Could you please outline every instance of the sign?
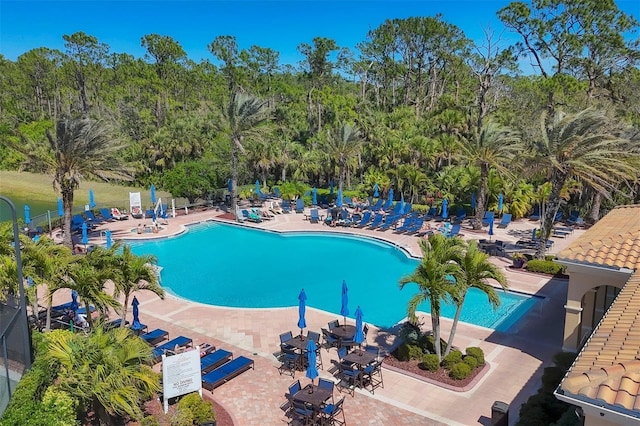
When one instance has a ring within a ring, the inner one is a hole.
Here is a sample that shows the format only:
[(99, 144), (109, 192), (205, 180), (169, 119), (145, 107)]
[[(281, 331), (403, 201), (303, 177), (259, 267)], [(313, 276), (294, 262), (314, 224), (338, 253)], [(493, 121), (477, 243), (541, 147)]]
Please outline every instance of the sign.
[(163, 388), (164, 410), (166, 414), (168, 410), (168, 400), (174, 397), (198, 391), (202, 397), (202, 383), (200, 366), (200, 351), (198, 346), (193, 350), (189, 350), (179, 354), (168, 356), (162, 355)]
[(129, 192), (130, 202), (130, 212), (133, 218), (139, 219), (143, 217), (142, 207), (141, 200), (140, 192)]

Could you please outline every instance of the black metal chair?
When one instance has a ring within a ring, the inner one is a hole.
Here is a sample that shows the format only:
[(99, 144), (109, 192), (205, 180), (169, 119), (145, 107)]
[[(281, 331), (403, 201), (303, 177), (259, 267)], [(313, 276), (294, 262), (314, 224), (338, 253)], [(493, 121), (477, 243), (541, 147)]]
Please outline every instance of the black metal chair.
[(327, 330), (323, 328), (321, 328), (322, 335), (324, 339), (324, 342), (322, 346), (324, 346), (327, 351), (329, 351), (329, 349), (333, 347), (338, 348), (339, 344), (339, 339), (334, 336)]
[(384, 388), (382, 373), (382, 361), (378, 360), (364, 367), (362, 371), (362, 379), (364, 387), (370, 389), (373, 394), (375, 389), (379, 387)]
[(294, 351), (286, 349), (283, 349), (283, 355), (281, 359), (281, 364), (278, 370), (281, 376), (285, 372), (290, 373), (292, 377), (295, 377), (295, 372), (298, 368), (300, 360), (300, 355)]
[[(346, 425), (346, 420), (343, 409), (344, 397), (342, 397), (337, 403), (333, 404), (327, 404), (323, 409), (321, 413), (322, 417), (322, 423), (326, 423), (331, 425), (335, 425), (337, 424), (342, 426)], [(338, 419), (341, 414), (342, 420)]]

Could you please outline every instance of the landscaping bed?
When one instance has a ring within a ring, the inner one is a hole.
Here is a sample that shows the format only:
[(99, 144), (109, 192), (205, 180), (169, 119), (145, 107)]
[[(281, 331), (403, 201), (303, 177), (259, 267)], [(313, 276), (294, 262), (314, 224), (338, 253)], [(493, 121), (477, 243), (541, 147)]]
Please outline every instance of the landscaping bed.
[(430, 371), (419, 368), (420, 361), (416, 360), (401, 361), (389, 354), (384, 360), (383, 366), (403, 371), (432, 383), (446, 385), (443, 387), (454, 387), (461, 391), (470, 386), (479, 375), (485, 371), (482, 367), (478, 367), (472, 371), (470, 375), (464, 379), (456, 380), (450, 377), (448, 370), (442, 367), (436, 371)]

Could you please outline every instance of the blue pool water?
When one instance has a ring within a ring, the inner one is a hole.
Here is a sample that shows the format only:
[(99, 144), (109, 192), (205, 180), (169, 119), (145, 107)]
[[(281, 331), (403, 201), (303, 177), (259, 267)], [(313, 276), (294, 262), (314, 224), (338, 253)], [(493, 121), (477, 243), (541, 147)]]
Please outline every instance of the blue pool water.
[[(417, 290), (416, 284), (409, 284), (401, 291), (397, 283), (402, 276), (413, 273), (419, 261), (409, 257), (397, 247), (373, 239), (321, 233), (290, 233), (282, 234), (211, 222), (207, 222), (190, 227), (187, 233), (176, 237), (151, 241), (130, 243), (135, 254), (155, 254), (161, 267), (161, 282), (165, 289), (183, 298), (212, 305), (247, 308), (265, 308), (297, 306), (299, 291), (304, 287), (307, 297), (307, 305), (339, 315), (341, 304), (341, 284), (345, 279), (349, 289), (349, 305), (351, 317), (359, 304), (364, 314), (364, 321), (383, 327), (393, 326), (406, 316), (407, 303)], [(505, 331), (532, 307), (536, 298), (500, 291), (502, 305), (494, 312), (483, 293), (471, 288), (468, 294), (461, 315), (461, 321)], [(456, 306), (443, 304), (442, 315), (453, 319)], [(429, 313), (429, 303), (424, 303), (418, 309)]]

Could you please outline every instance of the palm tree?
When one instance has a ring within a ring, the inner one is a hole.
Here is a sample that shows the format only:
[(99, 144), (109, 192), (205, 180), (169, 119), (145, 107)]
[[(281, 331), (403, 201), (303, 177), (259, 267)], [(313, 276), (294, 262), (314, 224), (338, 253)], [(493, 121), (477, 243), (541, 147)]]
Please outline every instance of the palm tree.
[(456, 312), (453, 321), (446, 349), (444, 355), (446, 358), (451, 349), (459, 320), (465, 298), (469, 289), (474, 288), (478, 289), (487, 295), (489, 302), (495, 309), (500, 305), (501, 301), (494, 287), (489, 284), (489, 280), (494, 280), (505, 289), (508, 287), (506, 278), (502, 271), (495, 265), (489, 261), (489, 255), (480, 250), (476, 241), (473, 240), (469, 242), (464, 255), (458, 260), (460, 267), (460, 274), (455, 277), (458, 291), (454, 293), (454, 301), (456, 304)]
[(437, 356), (441, 361), (440, 334), (440, 324), (441, 302), (451, 300), (457, 290), (456, 286), (452, 283), (451, 278), (460, 275), (460, 265), (455, 261), (461, 257), (464, 242), (459, 238), (448, 238), (439, 234), (429, 236), (428, 240), (420, 240), (419, 245), (423, 254), (423, 258), (413, 274), (400, 278), (400, 286), (401, 290), (409, 283), (417, 283), (419, 292), (411, 298), (408, 305), (408, 317), (413, 324), (417, 323), (416, 312), (419, 305), (426, 301), (430, 302), (432, 327), (435, 348)]
[(560, 207), (562, 191), (569, 178), (576, 178), (609, 199), (617, 183), (637, 179), (640, 154), (637, 147), (633, 148), (630, 140), (624, 136), (625, 126), (609, 118), (604, 112), (591, 109), (586, 109), (574, 114), (568, 114), (558, 111), (547, 126), (546, 122), (547, 114), (543, 113), (541, 121), (542, 137), (535, 147), (538, 163), (547, 168), (551, 189), (548, 197), (547, 206), (541, 225), (541, 233), (536, 252), (536, 258), (543, 258), (546, 250), (546, 242), (551, 233), (555, 216)]
[(263, 138), (264, 134), (262, 127), (270, 118), (270, 110), (267, 102), (256, 97), (244, 93), (234, 92), (231, 97), (228, 105), (220, 108), (220, 113), (214, 125), (217, 129), (229, 138), (231, 156), (232, 182), (231, 200), (233, 213), (237, 208), (238, 161), (238, 153), (246, 154), (244, 144), (245, 140), (250, 139), (259, 143)]
[(66, 331), (46, 334), (47, 350), (44, 356), (54, 365), (59, 365), (59, 373), (54, 386), (68, 393), (79, 400), (86, 411), (93, 410), (101, 420), (101, 424), (114, 424), (114, 417), (130, 417), (139, 421), (143, 416), (143, 403), (148, 400), (160, 390), (159, 375), (153, 371), (150, 365), (152, 356), (151, 349), (144, 341), (126, 329), (117, 328), (107, 331), (98, 326), (87, 336)]
[(362, 148), (362, 140), (358, 128), (350, 124), (343, 124), (329, 130), (327, 134), (327, 138), (324, 145), (327, 157), (337, 165), (339, 173), (339, 190), (343, 190), (345, 178), (348, 179), (347, 174), (353, 161), (360, 155)]
[(124, 295), (124, 303), (122, 307), (121, 322), (121, 326), (124, 327), (129, 303), (129, 298), (133, 292), (143, 290), (150, 291), (164, 299), (165, 294), (163, 288), (159, 285), (158, 274), (154, 267), (157, 263), (157, 258), (152, 255), (146, 255), (138, 256), (132, 253), (131, 248), (127, 245), (117, 242), (110, 250), (114, 255), (113, 259), (116, 272), (111, 279), (114, 283), (114, 299)]
[(47, 131), (48, 146), (44, 146), (25, 139), (19, 144), (12, 144), (13, 148), (26, 156), (28, 166), (35, 170), (52, 175), (54, 189), (60, 192), (63, 200), (64, 214), (63, 230), (64, 234), (64, 244), (72, 249), (71, 221), (74, 193), (83, 179), (98, 179), (107, 181), (111, 179), (130, 180), (131, 178), (122, 160), (122, 153), (123, 145), (114, 139), (110, 128), (106, 122), (85, 117), (78, 118), (62, 118), (57, 121), (55, 135)]
[(467, 144), (461, 144), (462, 156), (470, 163), (480, 168), (479, 190), (477, 196), (477, 205), (474, 223), (474, 229), (480, 229), (485, 212), (488, 194), (489, 169), (496, 169), (500, 174), (509, 175), (514, 166), (513, 160), (523, 149), (519, 134), (509, 129), (493, 123), (487, 123), (473, 139)]

